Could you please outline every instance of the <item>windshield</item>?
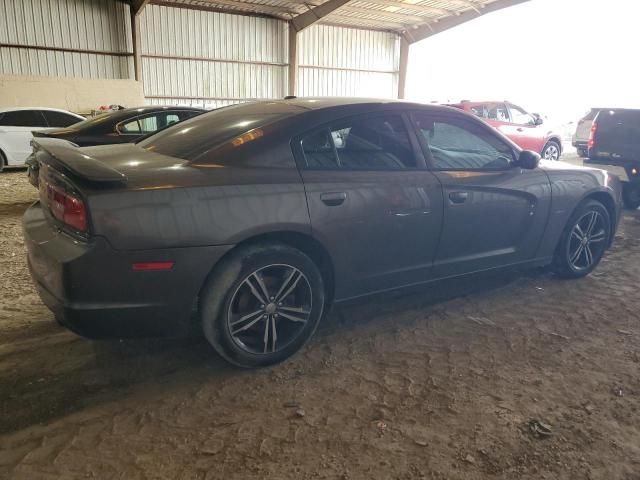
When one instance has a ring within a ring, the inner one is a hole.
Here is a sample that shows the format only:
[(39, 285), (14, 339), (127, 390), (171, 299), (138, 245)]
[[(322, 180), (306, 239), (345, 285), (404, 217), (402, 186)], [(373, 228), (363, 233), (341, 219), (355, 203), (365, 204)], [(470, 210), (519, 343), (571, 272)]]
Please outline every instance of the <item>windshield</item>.
[(200, 115), (165, 129), (139, 142), (139, 147), (162, 154), (187, 160), (194, 160), (202, 155), (234, 138), (252, 130), (259, 128), (291, 114), (291, 109), (272, 107), (277, 104), (247, 104), (224, 108)]

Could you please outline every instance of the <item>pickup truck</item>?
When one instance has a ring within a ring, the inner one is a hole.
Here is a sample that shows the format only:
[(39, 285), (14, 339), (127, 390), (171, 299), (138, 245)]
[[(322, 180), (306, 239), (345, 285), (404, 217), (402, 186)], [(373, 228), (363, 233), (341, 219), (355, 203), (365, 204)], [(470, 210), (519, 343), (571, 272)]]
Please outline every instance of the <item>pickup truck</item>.
[(640, 208), (640, 109), (603, 109), (597, 114), (593, 122), (587, 145), (588, 151), (588, 158), (583, 163), (588, 166), (596, 166), (616, 175), (623, 181), (623, 200), (626, 208), (635, 209)]

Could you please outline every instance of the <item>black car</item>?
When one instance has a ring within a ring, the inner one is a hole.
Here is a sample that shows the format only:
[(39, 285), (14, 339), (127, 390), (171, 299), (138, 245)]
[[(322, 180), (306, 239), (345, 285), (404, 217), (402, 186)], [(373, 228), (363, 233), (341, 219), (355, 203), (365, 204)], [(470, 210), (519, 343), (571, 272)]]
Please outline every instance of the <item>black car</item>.
[(584, 164), (604, 169), (620, 177), (623, 182), (623, 198), (626, 207), (632, 209), (640, 208), (640, 109), (601, 109), (593, 121), (591, 132), (588, 142), (588, 158)]
[(101, 114), (93, 118), (85, 120), (68, 127), (54, 130), (32, 132), (35, 138), (54, 138), (67, 140), (79, 146), (90, 146), (133, 142), (146, 135), (150, 134), (174, 124), (204, 113), (206, 110), (194, 107), (144, 106), (146, 107), (120, 109), (115, 111)]
[(540, 160), (539, 154), (523, 150), (480, 119), (458, 109), (390, 101), (314, 98), (251, 103), (215, 110), (166, 129), (135, 144), (82, 148), (50, 139), (36, 139), (35, 156), (41, 166), (37, 180), (41, 200), (25, 211), (24, 228), (30, 271), (40, 295), (62, 324), (88, 337), (168, 334), (187, 329), (195, 318), (212, 346), (226, 359), (240, 366), (264, 366), (283, 360), (297, 351), (309, 339), (332, 303), (475, 272), (507, 267), (551, 265), (558, 275), (575, 279), (593, 271), (612, 241), (618, 223), (621, 199), (619, 181), (605, 171)]

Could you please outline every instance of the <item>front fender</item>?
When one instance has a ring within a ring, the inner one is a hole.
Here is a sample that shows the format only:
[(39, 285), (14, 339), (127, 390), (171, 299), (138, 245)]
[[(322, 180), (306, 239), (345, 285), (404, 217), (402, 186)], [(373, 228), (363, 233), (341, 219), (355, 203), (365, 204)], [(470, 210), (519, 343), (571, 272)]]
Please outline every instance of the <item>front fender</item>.
[(548, 224), (540, 246), (538, 254), (538, 258), (552, 258), (563, 231), (572, 214), (581, 203), (589, 198), (594, 198), (603, 202), (612, 213), (612, 228), (614, 232), (618, 222), (621, 202), (621, 188), (619, 180), (606, 172), (594, 169), (575, 167), (564, 171), (560, 170), (548, 172), (551, 183), (552, 201)]

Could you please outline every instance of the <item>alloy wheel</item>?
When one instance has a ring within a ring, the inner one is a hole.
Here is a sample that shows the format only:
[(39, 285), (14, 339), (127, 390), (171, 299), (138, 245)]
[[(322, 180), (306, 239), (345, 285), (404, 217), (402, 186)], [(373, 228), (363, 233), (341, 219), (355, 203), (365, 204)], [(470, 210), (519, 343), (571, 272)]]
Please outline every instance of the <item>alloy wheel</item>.
[(560, 153), (558, 147), (554, 144), (550, 144), (545, 148), (543, 156), (545, 160), (552, 160), (554, 161), (559, 159), (560, 155)]
[(284, 263), (263, 267), (249, 274), (238, 286), (231, 299), (227, 316), (227, 328), (235, 344), (243, 350), (252, 354), (270, 354), (281, 351), (301, 334), (310, 318), (312, 307), (312, 291), (309, 281), (299, 269)]
[(577, 271), (589, 269), (600, 257), (606, 248), (607, 230), (606, 219), (598, 211), (592, 210), (583, 215), (576, 223), (571, 231), (570, 238), (568, 244), (568, 257), (570, 265)]

